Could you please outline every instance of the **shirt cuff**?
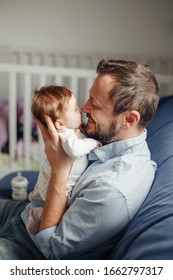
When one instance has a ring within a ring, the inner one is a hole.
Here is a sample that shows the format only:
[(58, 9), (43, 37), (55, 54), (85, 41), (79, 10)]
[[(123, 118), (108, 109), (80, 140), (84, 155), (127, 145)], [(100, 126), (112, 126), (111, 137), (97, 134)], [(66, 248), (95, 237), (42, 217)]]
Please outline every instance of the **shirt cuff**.
[(41, 231), (36, 235), (36, 240), (37, 244), (42, 252), (46, 258), (51, 259), (52, 252), (51, 239), (54, 234), (56, 230), (56, 226), (55, 226), (48, 228)]

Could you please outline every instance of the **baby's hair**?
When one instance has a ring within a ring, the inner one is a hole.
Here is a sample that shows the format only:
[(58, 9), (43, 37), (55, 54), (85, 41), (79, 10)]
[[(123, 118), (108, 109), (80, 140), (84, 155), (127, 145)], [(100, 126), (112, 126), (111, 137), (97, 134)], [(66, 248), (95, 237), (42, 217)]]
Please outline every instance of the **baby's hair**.
[(50, 116), (53, 122), (55, 122), (62, 112), (64, 104), (69, 101), (69, 100), (72, 95), (71, 91), (69, 91), (66, 87), (53, 85), (46, 85), (48, 86), (44, 86), (39, 89), (35, 89), (33, 92), (32, 99), (32, 104), (31, 109), (32, 113), (41, 123), (47, 127), (44, 117), (46, 115)]

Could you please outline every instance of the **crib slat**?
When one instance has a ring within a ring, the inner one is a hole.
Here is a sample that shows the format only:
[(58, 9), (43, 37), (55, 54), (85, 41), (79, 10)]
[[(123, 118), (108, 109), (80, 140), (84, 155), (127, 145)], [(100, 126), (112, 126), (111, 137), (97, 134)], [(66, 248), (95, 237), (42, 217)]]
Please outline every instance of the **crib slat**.
[[(43, 161), (44, 157), (44, 145), (41, 133), (39, 129), (38, 130), (38, 141), (39, 147), (38, 145), (39, 157), (39, 164), (41, 165)], [(45, 86), (47, 83), (47, 75), (45, 74), (41, 74), (40, 77), (40, 87)]]
[(29, 73), (25, 73), (24, 80), (24, 140), (25, 156), (25, 160), (24, 164), (26, 169), (28, 169), (30, 168), (31, 150), (31, 117), (32, 119), (31, 112), (31, 96), (32, 92), (31, 85), (32, 80), (31, 79), (31, 74)]
[(77, 101), (78, 99), (78, 78), (76, 77), (71, 77), (70, 80), (70, 89), (75, 96)]
[(15, 160), (16, 151), (17, 139), (17, 128), (16, 124), (17, 122), (16, 97), (17, 96), (16, 91), (16, 73), (12, 72), (11, 72), (9, 76), (9, 148), (10, 164), (11, 166), (9, 167), (13, 168)]
[(40, 74), (40, 79), (39, 77), (40, 83), (40, 87), (45, 86), (47, 83), (47, 75), (43, 73), (44, 74)]
[(59, 85), (57, 86), (62, 86), (63, 84), (63, 77), (59, 75), (56, 75), (55, 78), (55, 84)]

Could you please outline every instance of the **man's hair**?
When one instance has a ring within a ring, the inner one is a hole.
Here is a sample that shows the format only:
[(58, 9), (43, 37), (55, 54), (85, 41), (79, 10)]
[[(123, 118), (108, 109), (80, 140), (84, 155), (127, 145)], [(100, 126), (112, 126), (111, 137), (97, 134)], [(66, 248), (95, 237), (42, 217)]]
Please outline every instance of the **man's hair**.
[(107, 74), (113, 76), (113, 86), (110, 92), (110, 99), (114, 104), (114, 114), (117, 115), (129, 110), (137, 110), (140, 114), (139, 128), (145, 128), (150, 121), (153, 117), (156, 111), (158, 103), (159, 97), (159, 89), (157, 81), (153, 73), (147, 65), (141, 64), (134, 61), (104, 59), (99, 62), (96, 70), (98, 74)]
[(44, 117), (46, 115), (50, 116), (53, 122), (55, 122), (58, 117), (60, 117), (60, 113), (62, 113), (63, 107), (64, 104), (69, 100), (72, 95), (72, 93), (65, 87), (53, 85), (49, 85), (47, 86), (41, 87), (40, 89), (36, 89), (33, 91), (32, 100), (32, 104), (31, 109), (32, 113), (41, 123), (47, 127)]

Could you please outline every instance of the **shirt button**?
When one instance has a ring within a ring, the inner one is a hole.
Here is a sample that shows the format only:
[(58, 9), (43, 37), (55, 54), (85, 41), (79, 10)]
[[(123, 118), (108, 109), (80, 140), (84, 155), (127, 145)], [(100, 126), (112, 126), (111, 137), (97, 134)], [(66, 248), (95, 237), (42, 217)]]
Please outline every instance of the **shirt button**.
[(106, 157), (102, 157), (104, 158), (101, 158), (101, 162), (105, 162), (106, 161)]

